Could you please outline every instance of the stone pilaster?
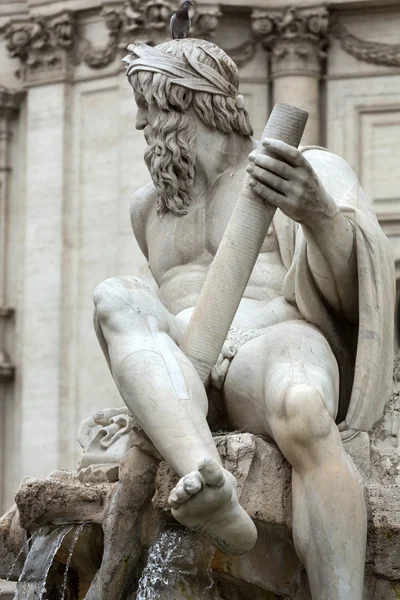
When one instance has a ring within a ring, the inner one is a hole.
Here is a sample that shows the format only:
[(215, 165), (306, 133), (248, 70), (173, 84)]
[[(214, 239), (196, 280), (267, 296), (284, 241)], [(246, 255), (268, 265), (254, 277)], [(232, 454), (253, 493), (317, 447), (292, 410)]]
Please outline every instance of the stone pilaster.
[(304, 9), (290, 7), (283, 11), (254, 10), (252, 14), (252, 28), (257, 37), (262, 39), (264, 47), (270, 52), (271, 62), (271, 76), (273, 88), (273, 101), (297, 105), (311, 113), (302, 144), (320, 144), (320, 95), (319, 91), (323, 60), (327, 43), (328, 21), (328, 13), (325, 7), (320, 8)]
[[(9, 54), (19, 60), (19, 78), (27, 93), (24, 129), (26, 147), (25, 200), (23, 240), (24, 256), (21, 271), (24, 292), (18, 331), (18, 369), (24, 375), (18, 380), (19, 446), (21, 471), (26, 472), (32, 469), (39, 474), (56, 469), (59, 465), (60, 443), (60, 407), (62, 400), (63, 305), (64, 215), (69, 201), (70, 143), (71, 82), (77, 57), (78, 44), (74, 13), (65, 11), (51, 16), (34, 15), (27, 19), (13, 19), (4, 31)], [(36, 459), (39, 452), (43, 458), (40, 465)], [(39, 414), (41, 423), (39, 429), (37, 423)]]
[(13, 319), (15, 308), (9, 305), (10, 301), (6, 282), (7, 268), (10, 259), (8, 219), (10, 198), (10, 179), (12, 174), (11, 155), (11, 144), (14, 122), (18, 115), (21, 103), (25, 95), (23, 92), (0, 87), (0, 482), (0, 511), (4, 506), (5, 489), (7, 485), (4, 468), (7, 460), (7, 456), (5, 440), (7, 436), (9, 407), (13, 402), (14, 381), (15, 369), (14, 365), (8, 354), (7, 341), (8, 330), (14, 326)]
[(7, 305), (6, 282), (7, 248), (7, 219), (9, 196), (9, 181), (11, 173), (10, 152), (10, 145), (12, 133), (12, 122), (17, 116), (21, 102), (25, 94), (21, 92), (0, 87), (0, 382), (11, 379), (14, 374), (14, 368), (7, 355), (5, 347), (5, 330), (6, 324), (12, 317), (14, 313), (14, 308)]

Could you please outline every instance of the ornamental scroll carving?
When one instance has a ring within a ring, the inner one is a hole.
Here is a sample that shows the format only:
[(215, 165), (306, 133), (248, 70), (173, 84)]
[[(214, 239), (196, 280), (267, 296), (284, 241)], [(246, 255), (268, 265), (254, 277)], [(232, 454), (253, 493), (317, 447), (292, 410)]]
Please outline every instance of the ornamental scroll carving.
[(296, 71), (310, 73), (316, 75), (320, 73), (321, 58), (325, 57), (328, 39), (329, 13), (325, 7), (319, 7), (312, 9), (300, 9), (293, 7), (289, 7), (283, 11), (263, 10), (254, 10), (252, 14), (252, 29), (257, 38), (261, 40), (264, 46), (271, 54), (273, 75), (277, 76)]
[(43, 78), (44, 73), (52, 74), (52, 78), (64, 78), (70, 62), (70, 56), (73, 49), (73, 42), (75, 30), (75, 23), (71, 12), (64, 12), (50, 18), (46, 18), (38, 16), (33, 16), (28, 20), (17, 20), (8, 25), (5, 31), (5, 37), (8, 51), (12, 57), (19, 58), (21, 62), (21, 67), (17, 74), (24, 80), (30, 82)]
[(380, 65), (398, 67), (400, 66), (400, 44), (390, 44), (365, 41), (351, 34), (345, 28), (335, 28), (332, 32), (333, 37), (339, 39), (344, 50), (351, 55), (360, 60), (369, 63)]
[[(81, 27), (78, 28), (78, 12), (66, 11), (50, 16), (33, 15), (29, 18), (13, 19), (4, 29), (4, 35), (10, 56), (20, 60), (21, 64), (17, 73), (25, 84), (32, 85), (43, 83), (47, 81), (62, 81), (71, 76), (76, 65), (83, 63), (94, 69), (102, 69), (112, 64), (126, 53), (126, 47), (135, 37), (153, 45), (169, 38), (169, 23), (171, 16), (180, 4), (180, 0), (123, 0), (113, 4), (103, 1), (100, 16), (106, 28), (106, 41), (99, 45), (86, 38)], [(197, 37), (213, 40), (221, 22), (222, 14), (220, 3), (198, 4), (193, 10), (191, 37)], [(242, 66), (253, 58), (260, 42), (260, 30), (254, 19), (254, 26), (257, 36), (240, 44), (236, 47), (225, 49), (237, 65)], [(276, 28), (279, 24), (279, 14), (276, 18)]]

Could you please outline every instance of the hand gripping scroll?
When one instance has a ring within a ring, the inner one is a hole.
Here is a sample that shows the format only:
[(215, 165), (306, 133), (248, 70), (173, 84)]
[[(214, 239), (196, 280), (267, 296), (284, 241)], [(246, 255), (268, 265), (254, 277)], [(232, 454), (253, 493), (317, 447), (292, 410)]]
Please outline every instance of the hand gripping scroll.
[[(192, 362), (204, 383), (207, 381), (211, 369), (217, 360), (252, 272), (276, 209), (265, 204), (249, 185), (251, 179), (250, 175), (246, 175), (242, 190), (222, 239), (214, 260), (210, 268), (180, 348)], [(262, 136), (261, 140), (267, 137), (281, 140), (293, 146), (298, 147), (308, 119), (308, 113), (298, 108), (283, 104), (276, 104), (271, 114)], [(261, 142), (256, 151), (266, 153)]]

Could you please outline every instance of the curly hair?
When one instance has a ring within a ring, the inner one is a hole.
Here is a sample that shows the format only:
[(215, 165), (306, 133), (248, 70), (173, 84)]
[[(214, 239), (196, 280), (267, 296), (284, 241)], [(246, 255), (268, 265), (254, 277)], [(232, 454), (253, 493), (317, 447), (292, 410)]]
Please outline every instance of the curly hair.
[[(187, 109), (193, 109), (198, 117), (206, 126), (226, 134), (234, 132), (242, 136), (251, 136), (253, 132), (248, 113), (244, 107), (238, 107), (234, 97), (191, 90), (174, 83), (167, 75), (140, 70), (130, 75), (130, 82), (134, 90), (143, 96), (148, 105), (155, 103), (159, 110), (155, 123), (145, 131), (149, 145), (145, 152), (145, 161), (150, 171), (157, 193), (157, 210), (160, 217), (169, 212), (179, 216), (187, 214), (191, 199), (191, 191), (193, 187), (195, 155), (193, 144), (195, 125)], [(157, 49), (180, 58), (190, 53), (199, 61), (216, 70), (237, 89), (238, 85), (238, 69), (232, 60), (217, 46), (207, 41), (194, 39), (181, 39), (160, 44)]]

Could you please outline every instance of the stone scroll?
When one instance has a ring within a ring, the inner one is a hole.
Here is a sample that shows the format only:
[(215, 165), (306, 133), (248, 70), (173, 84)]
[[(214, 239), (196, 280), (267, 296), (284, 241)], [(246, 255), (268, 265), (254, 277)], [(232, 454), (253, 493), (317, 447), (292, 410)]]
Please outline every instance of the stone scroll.
[[(206, 382), (212, 367), (216, 363), (247, 285), (276, 209), (265, 204), (250, 186), (251, 177), (247, 174), (240, 195), (204, 284), (180, 348), (193, 363), (203, 382)], [(271, 138), (278, 139), (298, 148), (308, 118), (308, 113), (298, 108), (283, 104), (276, 104), (260, 139)], [(266, 153), (261, 141), (256, 151)]]

